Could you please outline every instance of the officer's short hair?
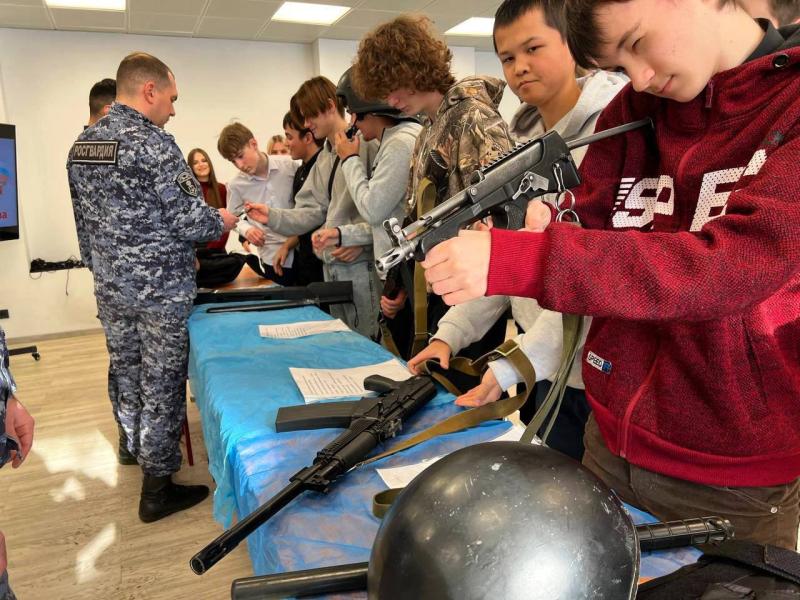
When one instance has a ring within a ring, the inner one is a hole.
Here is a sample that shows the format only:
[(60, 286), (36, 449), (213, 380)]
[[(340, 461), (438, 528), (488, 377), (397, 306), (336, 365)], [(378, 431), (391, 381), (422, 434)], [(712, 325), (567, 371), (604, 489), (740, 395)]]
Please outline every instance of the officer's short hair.
[(252, 132), (245, 126), (239, 122), (235, 122), (226, 126), (219, 135), (217, 147), (220, 154), (227, 160), (232, 161), (254, 136)]
[(109, 78), (105, 78), (93, 85), (89, 94), (89, 106), (91, 116), (95, 117), (100, 115), (104, 107), (113, 103), (116, 96), (116, 80)]
[(169, 76), (173, 73), (161, 60), (149, 54), (142, 52), (134, 52), (124, 58), (118, 68), (116, 78), (118, 88), (123, 94), (132, 95), (136, 93), (138, 87), (148, 81), (154, 81), (158, 88), (169, 84)]
[(340, 116), (344, 116), (344, 107), (340, 99), (336, 94), (336, 86), (330, 80), (323, 76), (316, 76), (304, 82), (295, 94), (297, 108), (304, 119), (315, 117), (329, 108), (329, 103), (332, 102)]

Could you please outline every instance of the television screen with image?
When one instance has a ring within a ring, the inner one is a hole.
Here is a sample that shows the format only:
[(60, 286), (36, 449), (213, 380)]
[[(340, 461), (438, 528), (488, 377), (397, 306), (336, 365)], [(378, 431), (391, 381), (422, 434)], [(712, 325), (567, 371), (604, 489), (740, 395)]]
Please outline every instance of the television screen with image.
[(15, 127), (7, 124), (0, 124), (0, 240), (19, 239), (19, 217), (18, 206)]

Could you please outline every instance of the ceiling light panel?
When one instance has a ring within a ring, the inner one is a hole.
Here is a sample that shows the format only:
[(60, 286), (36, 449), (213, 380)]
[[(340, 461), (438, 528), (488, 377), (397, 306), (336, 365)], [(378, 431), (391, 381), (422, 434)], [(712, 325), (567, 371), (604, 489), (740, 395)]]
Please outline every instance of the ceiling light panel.
[(284, 2), (272, 17), (272, 21), (279, 21), (301, 23), (320, 25), (330, 25), (342, 17), (349, 11), (352, 7), (322, 4), (316, 4), (296, 2)]
[(488, 37), (492, 36), (493, 32), (494, 18), (472, 17), (458, 24), (445, 32), (445, 35), (460, 35), (465, 36)]
[(46, 5), (52, 8), (65, 8), (91, 10), (103, 10), (124, 11), (126, 8), (126, 0), (45, 0)]

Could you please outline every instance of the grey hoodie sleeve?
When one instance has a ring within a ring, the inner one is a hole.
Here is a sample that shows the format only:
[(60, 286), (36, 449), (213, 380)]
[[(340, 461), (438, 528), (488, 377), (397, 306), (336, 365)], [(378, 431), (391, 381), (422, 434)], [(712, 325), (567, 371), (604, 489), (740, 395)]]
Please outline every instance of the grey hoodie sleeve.
[(270, 208), (268, 227), (274, 231), (286, 236), (301, 235), (318, 227), (324, 222), (329, 203), (326, 187), (327, 183), (320, 169), (318, 169), (319, 159), (312, 168), (303, 186), (296, 194), (294, 208)]
[[(563, 349), (563, 333), (562, 314), (544, 309), (540, 317), (529, 331), (517, 336), (515, 340), (535, 369), (537, 381), (546, 380), (552, 381), (561, 365)], [(488, 363), (501, 387), (505, 390), (522, 381), (522, 377), (506, 358)], [(584, 328), (577, 356), (568, 376), (567, 385), (573, 388), (584, 389), (581, 372), (582, 368), (582, 351), (591, 322), (591, 317), (585, 317)]]
[(416, 137), (401, 131), (388, 139), (381, 147), (371, 180), (368, 177), (363, 164), (358, 160), (348, 160), (344, 162), (342, 169), (352, 198), (361, 216), (373, 227), (380, 227), (384, 221), (391, 216), (405, 199), (410, 165)]
[(454, 356), (462, 349), (470, 344), (483, 338), (489, 330), (511, 304), (508, 296), (491, 296), (478, 298), (469, 302), (450, 308), (438, 323), (438, 328), (432, 339), (438, 339), (448, 344)]
[(340, 232), (341, 240), (341, 246), (365, 246), (373, 244), (372, 228), (368, 223), (364, 222), (347, 224), (337, 226)]

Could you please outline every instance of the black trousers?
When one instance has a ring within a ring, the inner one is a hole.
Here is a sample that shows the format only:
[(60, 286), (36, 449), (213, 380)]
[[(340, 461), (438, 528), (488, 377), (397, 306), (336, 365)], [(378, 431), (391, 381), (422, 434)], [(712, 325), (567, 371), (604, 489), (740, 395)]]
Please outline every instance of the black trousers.
[(245, 263), (244, 257), (238, 254), (228, 254), (223, 251), (206, 251), (197, 250), (197, 257), (200, 264), (200, 268), (196, 274), (197, 287), (210, 288), (219, 286), (233, 281), (239, 274)]
[(294, 278), (293, 269), (283, 268), (283, 275), (278, 275), (272, 266), (262, 263), (257, 256), (249, 253), (246, 257), (247, 264), (257, 273), (262, 277), (284, 286), (290, 286), (294, 285)]
[[(586, 398), (584, 390), (567, 387), (559, 412), (546, 442), (547, 446), (563, 453), (579, 461), (583, 458), (584, 451), (584, 432), (587, 420), (591, 411)], [(552, 385), (550, 381), (537, 381), (534, 391), (520, 410), (520, 420), (527, 425), (543, 402)], [(537, 434), (545, 433), (540, 430)]]

